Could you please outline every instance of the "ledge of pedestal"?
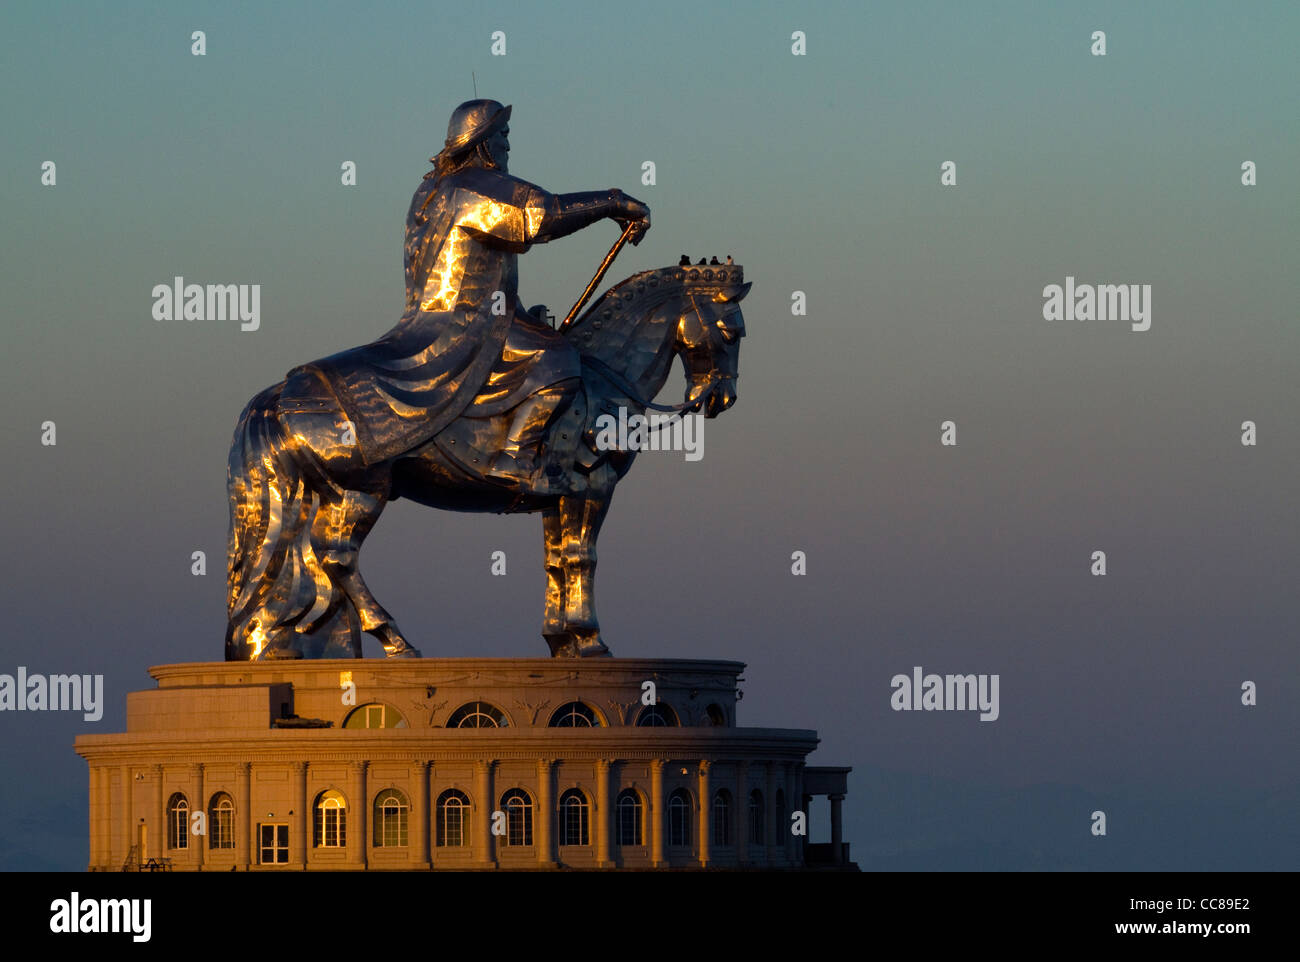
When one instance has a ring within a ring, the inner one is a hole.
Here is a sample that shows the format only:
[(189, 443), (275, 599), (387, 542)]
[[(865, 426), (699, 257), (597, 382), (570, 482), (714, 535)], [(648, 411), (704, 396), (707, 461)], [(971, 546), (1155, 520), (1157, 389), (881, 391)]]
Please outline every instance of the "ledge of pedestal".
[[(550, 727), (557, 713), (576, 702), (587, 707), (596, 728), (636, 727), (652, 704), (658, 706), (669, 726), (734, 728), (743, 662), (695, 659), (422, 658), (418, 659), (353, 659), (188, 663), (154, 666), (148, 670), (158, 687), (128, 694), (128, 732), (197, 732), (234, 734), (276, 728), (370, 728), (425, 730), (456, 726), (455, 712), (479, 701), (491, 707), (499, 728), (515, 731)], [(375, 719), (349, 721), (353, 713), (365, 706), (384, 706)]]

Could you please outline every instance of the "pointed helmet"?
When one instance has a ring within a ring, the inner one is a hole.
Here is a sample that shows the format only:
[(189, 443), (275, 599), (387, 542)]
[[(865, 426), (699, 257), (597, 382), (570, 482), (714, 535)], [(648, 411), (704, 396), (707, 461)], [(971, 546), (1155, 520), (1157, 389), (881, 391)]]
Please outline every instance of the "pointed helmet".
[(464, 102), (455, 109), (450, 118), (444, 151), (456, 153), (469, 149), (486, 139), (508, 122), (512, 108), (493, 100), (477, 99)]

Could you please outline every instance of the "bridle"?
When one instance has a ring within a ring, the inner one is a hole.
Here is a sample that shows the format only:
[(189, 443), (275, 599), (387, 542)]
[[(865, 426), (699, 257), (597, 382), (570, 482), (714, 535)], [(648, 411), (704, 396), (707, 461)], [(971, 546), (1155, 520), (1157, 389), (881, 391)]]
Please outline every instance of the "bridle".
[[(638, 405), (647, 409), (667, 413), (677, 413), (692, 409), (699, 409), (708, 401), (713, 392), (723, 381), (735, 379), (735, 375), (722, 375), (715, 369), (709, 373), (709, 380), (702, 393), (677, 405), (664, 405), (642, 398), (639, 393), (625, 378), (602, 361), (591, 355), (582, 355), (581, 360), (584, 366), (590, 366), (612, 383), (632, 401)], [(660, 422), (655, 429), (675, 422), (671, 419), (667, 422)]]

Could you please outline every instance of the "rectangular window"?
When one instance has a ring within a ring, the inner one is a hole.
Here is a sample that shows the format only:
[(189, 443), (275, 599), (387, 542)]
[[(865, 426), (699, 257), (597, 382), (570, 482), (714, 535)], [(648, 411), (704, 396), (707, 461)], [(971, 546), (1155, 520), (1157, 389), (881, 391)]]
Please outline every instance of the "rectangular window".
[(379, 810), (379, 818), (375, 827), (375, 844), (380, 847), (403, 847), (408, 845), (408, 811), (405, 807), (387, 806)]
[(561, 835), (561, 845), (589, 845), (588, 830), (585, 805), (569, 804), (564, 807), (562, 814), (563, 819)]
[(259, 846), (259, 864), (287, 864), (289, 860), (288, 855), (288, 836), (289, 826), (285, 824), (259, 824), (258, 828)]
[(621, 805), (619, 809), (619, 844), (625, 846), (642, 845), (641, 830), (641, 814), (639, 805)]
[(317, 844), (324, 847), (343, 847), (345, 843), (345, 824), (343, 818), (343, 811), (337, 807), (318, 809), (317, 832), (318, 839)]
[(233, 810), (219, 808), (211, 812), (210, 825), (210, 849), (234, 849)]
[(670, 807), (670, 837), (669, 844), (673, 846), (687, 846), (691, 844), (690, 838), (690, 811), (683, 805), (675, 805)]
[(529, 846), (533, 844), (532, 839), (531, 806), (511, 806), (508, 811), (507, 842), (508, 846)]
[(725, 803), (720, 804), (715, 801), (714, 810), (713, 839), (713, 846), (724, 846), (729, 844), (729, 810)]
[(172, 810), (172, 819), (169, 825), (169, 849), (188, 849), (189, 827), (189, 810), (185, 807), (177, 807)]
[(437, 845), (444, 847), (459, 847), (465, 844), (463, 831), (465, 807), (459, 804), (448, 804), (441, 808), (441, 816), (439, 820)]

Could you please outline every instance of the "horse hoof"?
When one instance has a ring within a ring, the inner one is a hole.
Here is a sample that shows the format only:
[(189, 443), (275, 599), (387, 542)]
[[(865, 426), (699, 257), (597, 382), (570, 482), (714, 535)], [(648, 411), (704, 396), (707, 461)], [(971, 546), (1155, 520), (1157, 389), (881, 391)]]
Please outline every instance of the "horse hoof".
[(421, 652), (415, 648), (408, 645), (405, 647), (388, 653), (386, 657), (393, 658), (418, 658), (422, 657)]
[(612, 657), (611, 653), (601, 639), (599, 631), (589, 633), (580, 631), (575, 633), (576, 639), (575, 643), (576, 655), (580, 657)]
[(565, 633), (543, 634), (553, 656), (557, 658), (577, 657), (578, 653), (575, 640), (572, 635)]

